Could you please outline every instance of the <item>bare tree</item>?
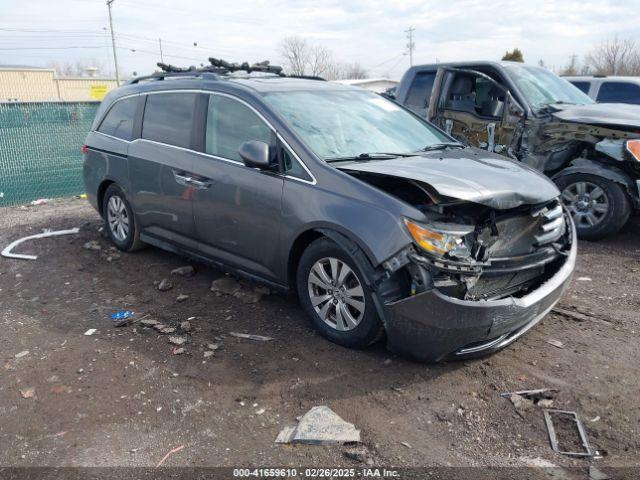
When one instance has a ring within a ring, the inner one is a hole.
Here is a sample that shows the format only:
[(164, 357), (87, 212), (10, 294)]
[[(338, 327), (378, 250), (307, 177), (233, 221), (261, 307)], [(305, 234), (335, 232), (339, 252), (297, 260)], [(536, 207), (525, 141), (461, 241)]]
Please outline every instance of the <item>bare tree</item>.
[(359, 62), (354, 62), (353, 64), (345, 65), (345, 78), (350, 79), (365, 79), (369, 77), (367, 70), (362, 67)]
[(607, 40), (594, 47), (586, 57), (586, 61), (595, 74), (604, 75), (640, 75), (640, 51), (635, 41), (631, 39), (619, 38), (616, 36)]
[(321, 45), (314, 45), (309, 47), (308, 64), (309, 62), (309, 73), (313, 76), (322, 76), (333, 62), (332, 53), (329, 49)]
[(306, 74), (307, 67), (309, 59), (309, 46), (307, 41), (303, 38), (296, 36), (291, 36), (283, 39), (280, 46), (281, 53), (285, 61), (285, 66), (291, 75), (296, 75), (301, 76)]
[(281, 54), (284, 60), (284, 65), (289, 74), (294, 75), (303, 76), (307, 75), (314, 76), (321, 76), (329, 80), (345, 79), (352, 78), (367, 78), (367, 72), (362, 68), (358, 62), (351, 64), (340, 63), (334, 60), (333, 52), (325, 46), (311, 43), (307, 40), (298, 36), (291, 36), (283, 39), (280, 45)]

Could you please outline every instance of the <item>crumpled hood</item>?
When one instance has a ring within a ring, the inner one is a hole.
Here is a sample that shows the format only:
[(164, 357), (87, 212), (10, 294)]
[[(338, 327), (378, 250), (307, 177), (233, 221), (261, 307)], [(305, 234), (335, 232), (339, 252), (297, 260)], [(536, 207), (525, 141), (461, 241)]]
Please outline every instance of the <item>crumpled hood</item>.
[(551, 107), (559, 110), (551, 115), (563, 121), (596, 125), (607, 125), (640, 129), (640, 105), (636, 105), (613, 103), (597, 103), (586, 105), (566, 105), (556, 104)]
[(336, 168), (345, 171), (385, 175), (412, 180), (429, 185), (442, 196), (473, 202), (498, 209), (510, 209), (525, 204), (541, 204), (559, 196), (559, 191), (553, 183), (535, 170), (521, 163), (475, 148), (464, 148), (425, 153), (418, 156), (384, 160), (341, 162), (335, 164)]

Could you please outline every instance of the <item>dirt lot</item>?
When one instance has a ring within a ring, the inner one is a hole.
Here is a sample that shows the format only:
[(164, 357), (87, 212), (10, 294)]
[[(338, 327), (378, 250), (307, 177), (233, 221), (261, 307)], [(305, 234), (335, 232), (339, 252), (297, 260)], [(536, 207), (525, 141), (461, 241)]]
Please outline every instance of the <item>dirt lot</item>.
[[(482, 360), (428, 366), (390, 355), (381, 344), (365, 351), (352, 351), (333, 345), (314, 333), (295, 299), (270, 294), (254, 304), (210, 292), (211, 281), (223, 275), (214, 269), (193, 263), (197, 273), (191, 277), (171, 276), (171, 269), (188, 264), (183, 258), (152, 248), (133, 254), (117, 254), (99, 232), (100, 218), (84, 200), (72, 199), (31, 207), (13, 207), (0, 209), (0, 244), (48, 229), (82, 227), (79, 235), (34, 241), (17, 250), (41, 255), (36, 261), (0, 259), (0, 307), (2, 314), (0, 395), (0, 466), (154, 466), (173, 447), (185, 446), (164, 462), (171, 466), (360, 466), (374, 464), (378, 466), (516, 466), (607, 467), (640, 465), (640, 361), (639, 222), (637, 218), (617, 236), (601, 243), (582, 242), (574, 282), (559, 306), (584, 313), (581, 321), (552, 313), (515, 345)], [(576, 411), (584, 423), (591, 443), (603, 458), (589, 460), (568, 458), (551, 452), (540, 407), (519, 411), (500, 392), (543, 387), (558, 388), (552, 407)], [(279, 431), (315, 405), (326, 405), (362, 431), (361, 463), (345, 455), (349, 447), (285, 446), (273, 444)], [(184, 354), (174, 355), (168, 336), (141, 325), (139, 319), (155, 319), (174, 327), (193, 316)], [(116, 329), (108, 316), (118, 310), (134, 310), (137, 322)], [(230, 331), (272, 336), (274, 341), (265, 342), (233, 338)], [(166, 277), (175, 285), (162, 293), (153, 284)], [(213, 356), (204, 358), (207, 344), (219, 344)], [(97, 241), (101, 250), (83, 248), (87, 241)], [(83, 335), (90, 327), (98, 330), (92, 337)], [(548, 339), (561, 341), (563, 349), (548, 343)], [(184, 302), (175, 300), (181, 293), (190, 296)]]

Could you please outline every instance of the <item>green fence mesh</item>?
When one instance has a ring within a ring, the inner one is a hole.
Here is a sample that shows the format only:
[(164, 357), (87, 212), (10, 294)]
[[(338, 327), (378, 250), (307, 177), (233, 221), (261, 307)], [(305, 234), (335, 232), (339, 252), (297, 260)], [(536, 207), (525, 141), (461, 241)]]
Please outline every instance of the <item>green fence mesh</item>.
[(81, 149), (100, 102), (51, 103), (0, 103), (0, 206), (25, 203), (35, 199), (65, 196), (83, 193), (82, 172), (82, 156)]

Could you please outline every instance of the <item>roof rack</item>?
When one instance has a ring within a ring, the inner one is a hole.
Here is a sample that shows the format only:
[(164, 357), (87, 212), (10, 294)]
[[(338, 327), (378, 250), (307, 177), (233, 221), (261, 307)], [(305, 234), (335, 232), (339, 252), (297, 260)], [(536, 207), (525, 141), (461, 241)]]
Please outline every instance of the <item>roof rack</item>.
[[(136, 84), (142, 81), (151, 80), (164, 80), (165, 78), (182, 77), (200, 77), (204, 79), (218, 80), (231, 73), (240, 72), (245, 72), (249, 74), (256, 72), (284, 77), (283, 69), (281, 66), (273, 65), (267, 60), (250, 64), (248, 62), (238, 63), (231, 63), (213, 57), (209, 57), (210, 65), (198, 67), (192, 66), (185, 68), (159, 62), (156, 64), (161, 70), (150, 75), (138, 77), (128, 82), (128, 84)], [(318, 80), (325, 80), (320, 77), (294, 76), (289, 76), (292, 78), (302, 78)]]
[(220, 77), (234, 72), (244, 71), (248, 74), (255, 72), (284, 76), (282, 67), (270, 64), (268, 60), (255, 63), (251, 65), (247, 62), (240, 63), (230, 63), (223, 60), (210, 57), (209, 59), (210, 65), (202, 66), (199, 68), (192, 66), (185, 68), (159, 62), (156, 64), (161, 70), (150, 75), (139, 77), (131, 80), (128, 84), (135, 84), (147, 80), (163, 80), (169, 77), (199, 77), (211, 79), (220, 79)]

